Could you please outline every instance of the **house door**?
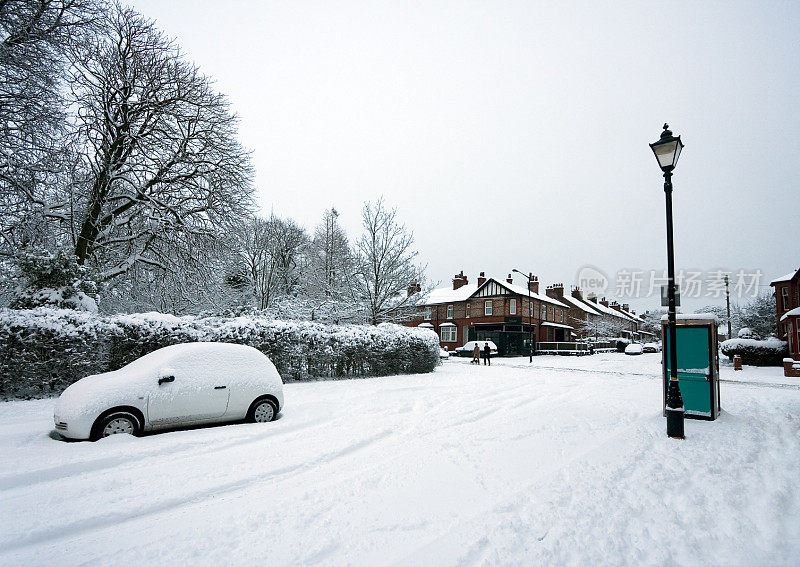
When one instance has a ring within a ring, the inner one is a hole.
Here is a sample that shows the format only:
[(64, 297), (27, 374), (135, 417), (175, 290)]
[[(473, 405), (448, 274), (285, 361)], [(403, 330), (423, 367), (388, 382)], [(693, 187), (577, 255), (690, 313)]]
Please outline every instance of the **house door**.
[(466, 344), (469, 340), (469, 327), (464, 325), (463, 330), (463, 335), (462, 346)]

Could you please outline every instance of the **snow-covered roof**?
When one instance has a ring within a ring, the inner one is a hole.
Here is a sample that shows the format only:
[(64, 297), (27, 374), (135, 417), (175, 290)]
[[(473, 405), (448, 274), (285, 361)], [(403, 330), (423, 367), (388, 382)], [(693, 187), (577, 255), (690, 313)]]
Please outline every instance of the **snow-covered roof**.
[(781, 317), (780, 321), (783, 321), (787, 318), (791, 316), (800, 316), (800, 307), (797, 307), (787, 312)]
[(476, 291), (478, 286), (475, 284), (467, 284), (455, 290), (450, 287), (437, 288), (430, 291), (420, 302), (425, 305), (433, 305), (466, 301)]
[(530, 294), (531, 298), (560, 307), (569, 308), (568, 306), (546, 295), (539, 294), (529, 290), (528, 287), (525, 287), (510, 283), (504, 280), (500, 280), (493, 278), (488, 278), (486, 283), (483, 285), (487, 285), (491, 280), (506, 288), (513, 293), (526, 297)]
[(611, 307), (607, 307), (598, 301), (597, 303), (593, 302), (587, 302), (588, 305), (601, 313), (617, 317), (623, 319), (637, 322), (638, 323), (643, 322), (643, 320), (634, 314), (621, 310), (617, 310)]
[(430, 323), (424, 322), (420, 324), (419, 323), (418, 327), (425, 328), (433, 328), (433, 325)]
[(600, 315), (601, 312), (593, 308), (593, 304), (584, 301), (574, 297), (565, 295), (563, 298), (563, 301), (580, 309), (592, 315)]
[(450, 322), (445, 322), (438, 325), (441, 327), (455, 327), (456, 325), (454, 323)]
[(572, 330), (574, 329), (572, 326), (564, 324), (549, 322), (543, 322), (542, 321), (541, 326), (547, 326), (552, 327), (563, 328)]
[(775, 285), (773, 284), (785, 282), (792, 280), (799, 270), (795, 270), (781, 277), (775, 279), (770, 282), (770, 285)]
[[(424, 305), (432, 305), (461, 302), (469, 300), (471, 296), (477, 292), (480, 286), (475, 283), (464, 285), (455, 290), (450, 287), (437, 288), (428, 293), (420, 302)], [(529, 295), (528, 288), (514, 284), (509, 284), (507, 281), (494, 278), (487, 278), (485, 285), (492, 281), (504, 287), (513, 293), (526, 297)], [(568, 308), (568, 306), (552, 298), (538, 293), (530, 292), (531, 298), (560, 307)]]

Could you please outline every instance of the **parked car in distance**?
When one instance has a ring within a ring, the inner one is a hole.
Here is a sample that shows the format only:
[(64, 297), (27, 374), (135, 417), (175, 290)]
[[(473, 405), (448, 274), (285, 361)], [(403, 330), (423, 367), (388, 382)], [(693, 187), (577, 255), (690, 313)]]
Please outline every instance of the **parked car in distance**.
[(442, 359), (447, 359), (450, 357), (450, 353), (445, 346), (444, 348), (440, 348), (439, 354), (439, 358)]
[(660, 343), (646, 343), (644, 344), (643, 345), (643, 352), (648, 353), (652, 353), (659, 352), (663, 349)]
[(460, 347), (457, 347), (454, 351), (458, 356), (465, 357), (471, 357), (473, 354), (473, 350), (476, 342), (483, 353), (484, 344), (488, 343), (490, 348), (490, 353), (493, 357), (498, 354), (497, 346), (492, 341), (482, 340), (477, 341), (469, 341)]
[(639, 343), (633, 343), (626, 346), (625, 351), (624, 351), (626, 355), (639, 355), (643, 353), (643, 345)]
[(124, 433), (138, 435), (142, 432), (188, 425), (246, 420), (253, 422), (268, 422), (274, 419), (284, 405), (283, 382), (273, 363), (263, 353), (249, 346), (223, 343), (200, 342), (168, 346), (148, 354), (115, 371), (85, 377), (70, 385), (57, 400), (54, 412), (55, 430), (65, 438), (94, 440), (111, 435)]

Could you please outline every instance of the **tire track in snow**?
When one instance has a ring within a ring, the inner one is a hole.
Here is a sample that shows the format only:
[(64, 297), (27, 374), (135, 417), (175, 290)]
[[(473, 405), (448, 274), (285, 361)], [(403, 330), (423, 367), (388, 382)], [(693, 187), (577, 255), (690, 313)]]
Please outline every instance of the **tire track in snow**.
[(283, 477), (299, 472), (304, 472), (347, 456), (362, 450), (391, 435), (393, 430), (387, 429), (342, 448), (322, 455), (313, 461), (305, 462), (247, 476), (240, 479), (212, 487), (208, 487), (177, 497), (168, 499), (156, 504), (127, 511), (115, 512), (95, 516), (53, 528), (30, 532), (12, 541), (2, 542), (2, 554), (35, 545), (80, 535), (89, 531), (115, 526), (190, 505), (199, 504), (226, 494), (234, 493), (266, 481), (279, 481)]
[[(329, 424), (331, 420), (321, 419), (299, 427), (265, 435), (261, 430), (246, 437), (209, 447), (206, 441), (201, 440), (182, 444), (178, 447), (169, 445), (159, 449), (148, 451), (146, 453), (133, 455), (135, 462), (130, 455), (126, 455), (69, 463), (54, 467), (0, 477), (0, 492), (22, 487), (27, 488), (38, 484), (63, 480), (74, 476), (92, 472), (100, 472), (120, 466), (149, 466), (148, 459), (169, 455), (179, 459), (188, 452), (195, 456), (208, 455), (230, 449), (284, 437)], [(165, 436), (177, 431), (158, 433)], [(232, 424), (220, 424), (219, 427), (228, 427)]]

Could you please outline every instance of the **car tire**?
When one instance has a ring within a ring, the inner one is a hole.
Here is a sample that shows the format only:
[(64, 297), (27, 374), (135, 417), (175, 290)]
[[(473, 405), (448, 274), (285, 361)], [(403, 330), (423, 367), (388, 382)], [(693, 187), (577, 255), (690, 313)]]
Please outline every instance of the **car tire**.
[(276, 405), (272, 400), (265, 398), (261, 398), (252, 403), (247, 415), (247, 421), (255, 423), (264, 423), (272, 421), (277, 417), (277, 409)]
[(118, 411), (105, 416), (99, 423), (93, 435), (93, 440), (97, 440), (115, 434), (129, 434), (137, 436), (141, 433), (141, 425), (138, 418), (134, 414), (124, 411)]

